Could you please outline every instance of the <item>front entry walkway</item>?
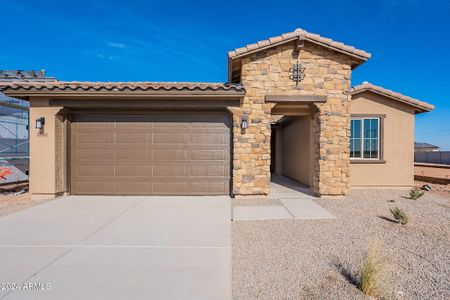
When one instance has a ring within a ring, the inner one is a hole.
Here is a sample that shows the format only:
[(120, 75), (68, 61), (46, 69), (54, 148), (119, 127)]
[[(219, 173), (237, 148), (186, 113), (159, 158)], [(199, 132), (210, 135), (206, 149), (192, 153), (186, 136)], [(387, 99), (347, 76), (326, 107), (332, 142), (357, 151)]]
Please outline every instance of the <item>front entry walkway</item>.
[(233, 220), (260, 220), (283, 219), (321, 219), (336, 218), (332, 214), (314, 201), (315, 198), (309, 188), (291, 179), (273, 174), (272, 181), (270, 185), (271, 193), (268, 198), (270, 203), (266, 205), (261, 201), (263, 205), (258, 205), (258, 201), (253, 201), (250, 206), (242, 203), (233, 206)]
[(0, 299), (231, 299), (231, 246), (230, 197), (171, 197), (71, 196), (55, 200), (0, 219), (0, 283), (11, 283), (0, 290)]

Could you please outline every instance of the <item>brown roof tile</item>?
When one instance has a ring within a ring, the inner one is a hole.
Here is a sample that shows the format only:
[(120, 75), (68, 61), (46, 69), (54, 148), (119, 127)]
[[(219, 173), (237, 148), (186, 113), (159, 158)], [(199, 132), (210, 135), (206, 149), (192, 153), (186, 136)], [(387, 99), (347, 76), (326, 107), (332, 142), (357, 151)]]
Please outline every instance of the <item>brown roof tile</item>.
[(28, 91), (92, 91), (105, 92), (110, 91), (115, 92), (120, 91), (124, 92), (129, 91), (207, 91), (240, 92), (245, 93), (243, 86), (236, 84), (212, 83), (188, 82), (81, 82), (75, 81), (71, 82), (63, 81), (41, 82), (25, 82), (13, 81), (11, 82), (0, 82), (0, 90), (7, 91), (15, 90)]
[(430, 104), (404, 95), (397, 92), (392, 91), (379, 86), (377, 86), (367, 82), (363, 83), (352, 88), (351, 94), (354, 95), (367, 91), (370, 91), (390, 98), (410, 105), (418, 109), (419, 112), (425, 112), (433, 110), (434, 106)]
[[(260, 41), (259, 42), (235, 49), (235, 50), (228, 52), (229, 59), (233, 59), (239, 57), (274, 46), (278, 44), (294, 40), (298, 38), (318, 44), (337, 51), (342, 52), (355, 57), (363, 61), (368, 60), (371, 56), (371, 54), (366, 52), (344, 44), (340, 42), (333, 41), (332, 39), (321, 37), (320, 35), (311, 33), (306, 31), (302, 29), (296, 29), (295, 31), (282, 34), (280, 36), (272, 37), (268, 39)], [(255, 44), (258, 46), (255, 48)]]

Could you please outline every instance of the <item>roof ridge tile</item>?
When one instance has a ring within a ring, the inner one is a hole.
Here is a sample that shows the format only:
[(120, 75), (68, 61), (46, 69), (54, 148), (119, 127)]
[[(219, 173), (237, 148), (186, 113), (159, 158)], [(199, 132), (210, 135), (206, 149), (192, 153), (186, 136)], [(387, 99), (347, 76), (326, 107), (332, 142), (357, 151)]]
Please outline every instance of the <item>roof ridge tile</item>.
[[(371, 54), (362, 50), (358, 49), (353, 46), (347, 45), (341, 42), (335, 41), (329, 38), (323, 37), (318, 34), (312, 33), (300, 28), (298, 28), (291, 32), (284, 33), (278, 36), (273, 37), (250, 44), (243, 47), (240, 47), (228, 52), (229, 59), (233, 59), (239, 57), (252, 53), (268, 46), (274, 46), (284, 42), (288, 41), (297, 37), (306, 39), (314, 43), (318, 43), (322, 45), (339, 51), (346, 52), (348, 55), (355, 56), (363, 61), (365, 61), (371, 57)], [(257, 46), (255, 49), (255, 45)]]

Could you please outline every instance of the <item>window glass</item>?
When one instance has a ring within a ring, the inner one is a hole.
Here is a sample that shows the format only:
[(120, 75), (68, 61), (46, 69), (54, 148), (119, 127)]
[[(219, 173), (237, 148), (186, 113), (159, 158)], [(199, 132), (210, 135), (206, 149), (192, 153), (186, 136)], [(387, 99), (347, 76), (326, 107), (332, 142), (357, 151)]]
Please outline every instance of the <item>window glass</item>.
[(353, 120), (351, 121), (351, 125), (352, 137), (355, 138), (360, 138), (361, 136), (361, 120)]
[(379, 125), (378, 127), (379, 119), (371, 119), (371, 138), (378, 138), (378, 131)]
[(376, 139), (372, 139), (371, 141), (371, 145), (370, 158), (377, 158), (379, 157), (378, 152), (378, 140)]
[(379, 118), (362, 118), (360, 119), (352, 119), (351, 122), (350, 152), (350, 157), (353, 158), (376, 159), (379, 158)]
[(361, 157), (361, 120), (351, 120), (351, 129), (350, 148), (350, 157), (353, 158)]

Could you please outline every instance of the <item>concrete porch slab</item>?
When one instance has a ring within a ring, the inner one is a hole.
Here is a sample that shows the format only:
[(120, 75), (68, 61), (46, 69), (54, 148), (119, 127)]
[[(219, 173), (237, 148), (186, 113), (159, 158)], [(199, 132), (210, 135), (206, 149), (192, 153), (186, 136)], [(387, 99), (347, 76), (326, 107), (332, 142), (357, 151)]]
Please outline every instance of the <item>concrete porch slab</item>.
[(233, 220), (265, 220), (286, 219), (293, 219), (293, 216), (286, 210), (284, 206), (235, 206), (233, 209)]
[(325, 219), (334, 218), (336, 217), (321, 206), (312, 200), (308, 199), (279, 199), (287, 209), (294, 217), (296, 219)]
[(269, 198), (295, 198), (312, 199), (316, 199), (316, 198), (310, 188), (300, 183), (286, 177), (280, 176), (281, 175), (272, 174), (271, 177), (270, 190), (271, 190)]

